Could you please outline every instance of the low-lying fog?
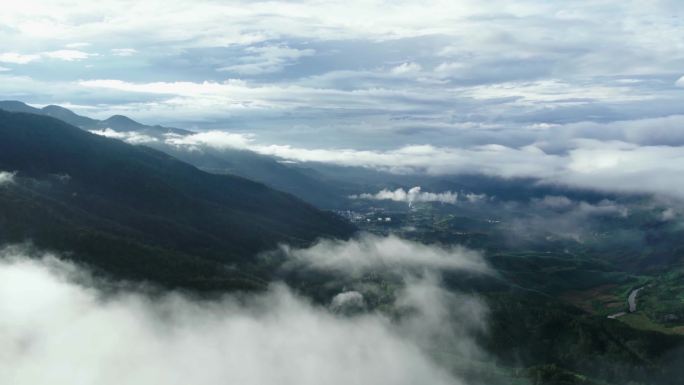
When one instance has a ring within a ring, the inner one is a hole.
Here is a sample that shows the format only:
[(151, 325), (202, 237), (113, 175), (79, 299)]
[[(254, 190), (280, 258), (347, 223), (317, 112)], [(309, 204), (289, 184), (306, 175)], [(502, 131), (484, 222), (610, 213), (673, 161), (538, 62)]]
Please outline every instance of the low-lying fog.
[[(15, 385), (64, 384), (228, 384), (466, 384), (456, 372), (439, 365), (434, 359), (436, 346), (448, 346), (454, 361), (482, 360), (483, 354), (474, 341), (474, 334), (483, 330), (487, 308), (476, 298), (449, 292), (440, 287), (437, 271), (441, 266), (480, 270), (484, 265), (475, 252), (419, 245), (396, 238), (367, 238), (347, 242), (322, 242), (306, 250), (290, 250), (299, 260), (318, 264), (327, 254), (351, 263), (362, 254), (371, 260), (390, 264), (391, 250), (397, 255), (419, 251), (428, 254), (427, 265), (433, 272), (407, 276), (404, 288), (397, 294), (394, 308), (406, 310), (403, 317), (392, 317), (373, 310), (347, 315), (337, 310), (341, 307), (363, 305), (363, 295), (353, 291), (342, 292), (330, 300), (330, 306), (317, 306), (283, 284), (273, 284), (267, 292), (244, 295), (226, 295), (220, 300), (202, 300), (176, 293), (152, 296), (139, 289), (100, 290), (98, 282), (87, 270), (47, 253), (37, 255), (23, 247), (8, 247), (0, 252), (0, 382)], [(454, 260), (452, 265), (443, 261), (450, 258)], [(408, 261), (415, 265), (419, 258)]]

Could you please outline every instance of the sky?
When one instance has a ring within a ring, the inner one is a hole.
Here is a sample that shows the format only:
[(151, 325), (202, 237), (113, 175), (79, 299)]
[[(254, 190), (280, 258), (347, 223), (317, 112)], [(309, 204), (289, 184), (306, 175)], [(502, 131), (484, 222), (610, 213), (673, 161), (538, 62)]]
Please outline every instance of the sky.
[[(388, 159), (383, 163), (415, 168), (414, 156), (426, 153), (431, 165), (417, 165), (432, 173), (462, 172), (464, 168), (494, 169), (494, 175), (554, 177), (580, 169), (637, 164), (669, 161), (684, 168), (684, 25), (684, 4), (677, 0), (513, 1), (267, 1), (49, 1), (28, 0), (4, 6), (0, 19), (0, 91), (1, 99), (18, 99), (34, 105), (59, 104), (97, 119), (121, 113), (148, 124), (163, 124), (196, 130), (228, 132), (265, 154), (287, 158), (332, 161), (344, 156), (364, 165), (374, 164), (363, 155), (380, 153)], [(590, 185), (606, 180), (604, 175), (561, 177), (566, 182)], [(477, 159), (449, 169), (457, 152), (457, 159)], [(666, 172), (654, 185), (672, 177)], [(293, 157), (286, 153), (294, 147), (299, 152)]]

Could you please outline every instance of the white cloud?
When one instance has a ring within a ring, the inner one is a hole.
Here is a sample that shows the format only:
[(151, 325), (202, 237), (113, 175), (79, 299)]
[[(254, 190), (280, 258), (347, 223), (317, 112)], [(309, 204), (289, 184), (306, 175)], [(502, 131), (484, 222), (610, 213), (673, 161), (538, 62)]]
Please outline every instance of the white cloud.
[(457, 148), (435, 147), (430, 145), (408, 146), (394, 150), (382, 151), (363, 151), (348, 149), (306, 149), (277, 145), (268, 146), (252, 146), (251, 149), (262, 154), (276, 156), (286, 159), (307, 162), (321, 162), (349, 166), (370, 167), (397, 173), (420, 172), (431, 174), (456, 174), (472, 172), (507, 177), (549, 177), (560, 170), (563, 165), (563, 160), (560, 156), (547, 154), (535, 146), (527, 146), (520, 149), (497, 145), (476, 146), (469, 148)]
[(138, 52), (136, 49), (132, 48), (114, 48), (109, 51), (115, 56), (117, 56), (126, 57), (131, 56), (137, 53)]
[(218, 131), (207, 131), (207, 132), (185, 135), (167, 134), (165, 141), (168, 144), (176, 147), (185, 148), (192, 150), (198, 150), (204, 147), (215, 149), (249, 149), (252, 141), (251, 136), (242, 134), (237, 134)]
[(232, 72), (244, 75), (255, 75), (279, 72), (285, 67), (293, 64), (300, 58), (314, 55), (315, 51), (312, 49), (298, 49), (285, 46), (261, 46), (259, 47), (248, 47), (245, 51), (250, 55), (239, 58), (240, 63), (222, 67), (217, 70), (221, 71)]
[(421, 72), (422, 68), (419, 64), (411, 62), (406, 62), (394, 67), (390, 71), (391, 74), (401, 76), (413, 75), (417, 74)]
[(91, 133), (102, 136), (110, 138), (118, 139), (134, 145), (150, 143), (159, 141), (158, 139), (151, 136), (147, 135), (137, 132), (132, 131), (128, 132), (124, 132), (116, 131), (110, 128), (106, 128), (101, 130), (90, 130)]
[(436, 202), (454, 204), (458, 201), (458, 193), (454, 193), (450, 191), (438, 193), (426, 192), (421, 191), (421, 186), (416, 186), (407, 191), (402, 188), (392, 191), (384, 189), (374, 194), (365, 193), (357, 195), (350, 196), (351, 199), (384, 200), (390, 200), (400, 202), (405, 202), (409, 204), (409, 206), (416, 202)]
[[(651, 193), (683, 197), (684, 185), (677, 176), (684, 171), (684, 146), (644, 146), (618, 141), (606, 141), (579, 139), (569, 141), (570, 150), (563, 154), (547, 153), (535, 144), (518, 148), (499, 145), (474, 146), (466, 148), (438, 147), (428, 145), (403, 147), (395, 150), (379, 151), (344, 149), (308, 149), (282, 145), (266, 145), (257, 143), (254, 137), (249, 135), (213, 131), (207, 133), (168, 139), (167, 144), (201, 147), (247, 149), (263, 155), (273, 156), (289, 161), (330, 163), (345, 166), (368, 167), (396, 173), (427, 173), (432, 175), (475, 173), (508, 178), (520, 177), (537, 179), (544, 183), (561, 184), (606, 191), (621, 192)], [(390, 199), (394, 192), (380, 194)], [(397, 197), (402, 196), (399, 190)]]
[(84, 48), (89, 46), (92, 44), (85, 42), (76, 42), (74, 43), (70, 43), (65, 45), (66, 48), (73, 49)]
[(332, 310), (338, 311), (364, 309), (365, 307), (365, 302), (364, 298), (362, 294), (356, 291), (346, 291), (336, 295), (332, 300), (330, 305)]
[(474, 203), (482, 201), (488, 198), (486, 194), (478, 194), (474, 193), (470, 192), (472, 193), (467, 193), (464, 195), (467, 201), (471, 203)]
[(16, 64), (26, 64), (39, 59), (41, 55), (33, 55), (35, 54), (27, 55), (14, 52), (6, 52), (4, 53), (0, 53), (0, 62)]
[(405, 108), (431, 102), (443, 102), (445, 91), (428, 94), (415, 90), (396, 90), (384, 88), (378, 88), (354, 90), (343, 90), (332, 88), (309, 87), (297, 85), (263, 84), (252, 83), (238, 79), (232, 79), (222, 82), (207, 81), (203, 82), (167, 82), (135, 83), (112, 79), (96, 79), (77, 82), (79, 86), (136, 93), (165, 95), (164, 99), (153, 104), (157, 112), (165, 110), (173, 114), (189, 110), (199, 112), (198, 118), (213, 114), (225, 115), (227, 111), (263, 110), (286, 111), (311, 108), (336, 111), (343, 109), (381, 109), (385, 111), (401, 111)]
[(0, 171), (0, 186), (11, 184), (15, 183), (15, 178), (16, 172), (14, 172)]
[(16, 64), (26, 64), (46, 58), (68, 61), (77, 61), (86, 59), (93, 56), (97, 56), (98, 55), (77, 50), (69, 49), (61, 49), (63, 50), (48, 51), (35, 54), (22, 54), (14, 52), (6, 52), (0, 54), (0, 62)]
[(273, 286), (268, 292), (240, 297), (226, 296), (219, 300), (198, 301), (179, 294), (169, 294), (152, 298), (141, 293), (124, 290), (104, 295), (97, 288), (84, 286), (84, 282), (94, 282), (86, 273), (51, 256), (28, 259), (17, 249), (8, 249), (0, 260), (0, 356), (0, 382), (16, 385), (71, 384), (208, 384), (320, 384), (323, 378), (327, 384), (412, 384), (421, 383), (463, 385), (464, 381), (442, 368), (431, 359), (429, 349), (439, 346), (450, 351), (450, 358), (465, 366), (482, 355), (474, 342), (473, 331), (482, 329), (485, 307), (477, 300), (444, 291), (432, 280), (411, 281), (399, 292), (393, 306), (413, 310), (396, 321), (377, 313), (362, 314), (352, 317), (339, 316), (298, 296), (282, 285)]
[(684, 76), (683, 76), (677, 80), (675, 84), (680, 87), (684, 87)]
[(282, 250), (295, 264), (303, 264), (314, 269), (358, 274), (375, 270), (389, 271), (396, 270), (400, 271), (423, 270), (466, 270), (484, 273), (489, 272), (489, 268), (479, 252), (456, 246), (451, 247), (427, 245), (418, 242), (406, 240), (393, 235), (382, 237), (369, 234), (365, 234), (357, 238), (348, 241), (330, 240), (322, 240), (310, 248), (304, 249), (294, 249), (287, 246), (282, 246)]
[(517, 148), (496, 145), (478, 146), (463, 149), (426, 146), (406, 147), (392, 151), (314, 150), (299, 149), (286, 146), (274, 146), (252, 147), (255, 151), (292, 160), (326, 162), (350, 166), (370, 167), (395, 172), (426, 172), (430, 174), (452, 174), (475, 173), (504, 177), (524, 177), (535, 178), (548, 183), (556, 183), (605, 191), (651, 193), (683, 197), (684, 185), (677, 176), (684, 172), (684, 146), (641, 146), (615, 141), (606, 142), (591, 140), (576, 140), (574, 149), (563, 155), (546, 153), (536, 146)]
[(78, 61), (86, 59), (92, 56), (97, 56), (97, 54), (93, 54), (77, 50), (68, 49), (66, 50), (60, 50), (45, 52), (41, 54), (44, 56), (52, 59), (56, 59), (66, 61)]
[(454, 76), (458, 74), (463, 70), (468, 67), (463, 63), (455, 62), (443, 62), (438, 65), (434, 70), (434, 74), (438, 77), (449, 77)]
[(11, 69), (4, 67), (0, 66), (0, 72), (4, 72), (12, 70)]
[(676, 218), (677, 216), (677, 212), (672, 208), (666, 208), (661, 214), (661, 220), (664, 221), (670, 221)]
[(507, 98), (517, 98), (516, 105), (530, 105), (548, 103), (571, 105), (580, 105), (603, 100), (614, 102), (640, 101), (651, 97), (635, 92), (631, 92), (630, 86), (625, 84), (611, 85), (593, 84), (595, 85), (575, 84), (558, 79), (548, 79), (528, 82), (507, 82), (474, 86), (463, 90), (465, 95), (481, 100)]

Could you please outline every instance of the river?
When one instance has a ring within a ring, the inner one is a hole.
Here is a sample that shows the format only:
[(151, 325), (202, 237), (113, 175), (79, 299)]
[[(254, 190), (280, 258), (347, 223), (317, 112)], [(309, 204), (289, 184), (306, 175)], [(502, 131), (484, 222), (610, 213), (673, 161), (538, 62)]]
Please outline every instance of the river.
[[(637, 309), (637, 299), (638, 293), (644, 288), (643, 286), (638, 288), (631, 291), (628, 297), (627, 301), (628, 305), (629, 313), (634, 313)], [(606, 318), (615, 319), (627, 314), (628, 313), (623, 311), (618, 313), (612, 314)]]
[(637, 309), (637, 299), (638, 293), (645, 287), (641, 287), (634, 290), (629, 294), (628, 299), (629, 312), (632, 313), (636, 311)]

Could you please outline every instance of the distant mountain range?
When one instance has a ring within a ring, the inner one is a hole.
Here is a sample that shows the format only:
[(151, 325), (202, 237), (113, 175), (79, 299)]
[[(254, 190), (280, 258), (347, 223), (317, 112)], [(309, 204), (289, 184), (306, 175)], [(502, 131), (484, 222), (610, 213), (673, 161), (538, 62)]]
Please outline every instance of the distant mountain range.
[(47, 116), (55, 118), (77, 127), (88, 130), (101, 130), (107, 128), (120, 132), (129, 132), (133, 131), (156, 136), (171, 133), (182, 135), (187, 135), (192, 133), (192, 131), (176, 128), (165, 127), (157, 125), (151, 126), (140, 123), (122, 115), (114, 115), (104, 120), (99, 120), (79, 115), (68, 109), (57, 105), (49, 105), (42, 108), (36, 108), (19, 101), (0, 101), (0, 110), (12, 112), (21, 112)]
[(121, 133), (139, 133), (159, 140), (143, 144), (161, 151), (211, 173), (236, 175), (265, 184), (275, 189), (289, 193), (320, 208), (327, 209), (345, 209), (349, 207), (349, 195), (378, 191), (384, 188), (394, 189), (421, 186), (427, 191), (460, 191), (482, 193), (505, 200), (526, 200), (547, 195), (561, 195), (592, 201), (609, 198), (610, 194), (574, 189), (563, 186), (541, 185), (530, 179), (505, 179), (475, 174), (467, 175), (446, 175), (440, 176), (413, 174), (401, 175), (360, 167), (350, 167), (312, 162), (292, 164), (282, 163), (276, 158), (241, 149), (223, 148), (219, 150), (206, 147), (199, 151), (192, 151), (167, 144), (164, 140), (169, 133), (184, 136), (195, 134), (191, 131), (155, 125), (146, 125), (124, 116), (116, 115), (104, 120), (98, 120), (79, 115), (63, 107), (51, 105), (39, 109), (18, 101), (0, 101), (0, 110), (31, 113), (53, 117), (88, 131), (109, 129)]
[(237, 175), (260, 182), (282, 191), (287, 192), (321, 208), (335, 208), (345, 201), (348, 193), (311, 174), (311, 170), (303, 170), (285, 165), (273, 158), (245, 150), (233, 149), (212, 150), (207, 148), (202, 151), (189, 151), (165, 144), (163, 140), (167, 134), (190, 135), (195, 132), (182, 129), (166, 127), (158, 125), (151, 126), (140, 123), (126, 116), (116, 115), (104, 120), (98, 120), (79, 115), (68, 109), (55, 105), (51, 105), (41, 108), (36, 108), (19, 101), (0, 101), (0, 110), (29, 113), (53, 117), (72, 125), (88, 131), (109, 129), (121, 133), (137, 132), (161, 140), (145, 145), (155, 148), (212, 173)]
[(126, 278), (145, 278), (168, 285), (203, 289), (258, 286), (262, 282), (251, 273), (255, 254), (275, 247), (280, 243), (303, 245), (322, 237), (348, 237), (355, 231), (354, 227), (335, 215), (321, 211), (290, 195), (237, 176), (210, 174), (159, 151), (95, 135), (47, 115), (47, 111), (65, 111), (46, 107), (41, 114), (0, 112), (0, 171), (17, 172), (14, 182), (0, 187), (0, 243), (30, 241), (39, 247), (73, 253), (72, 257)]

